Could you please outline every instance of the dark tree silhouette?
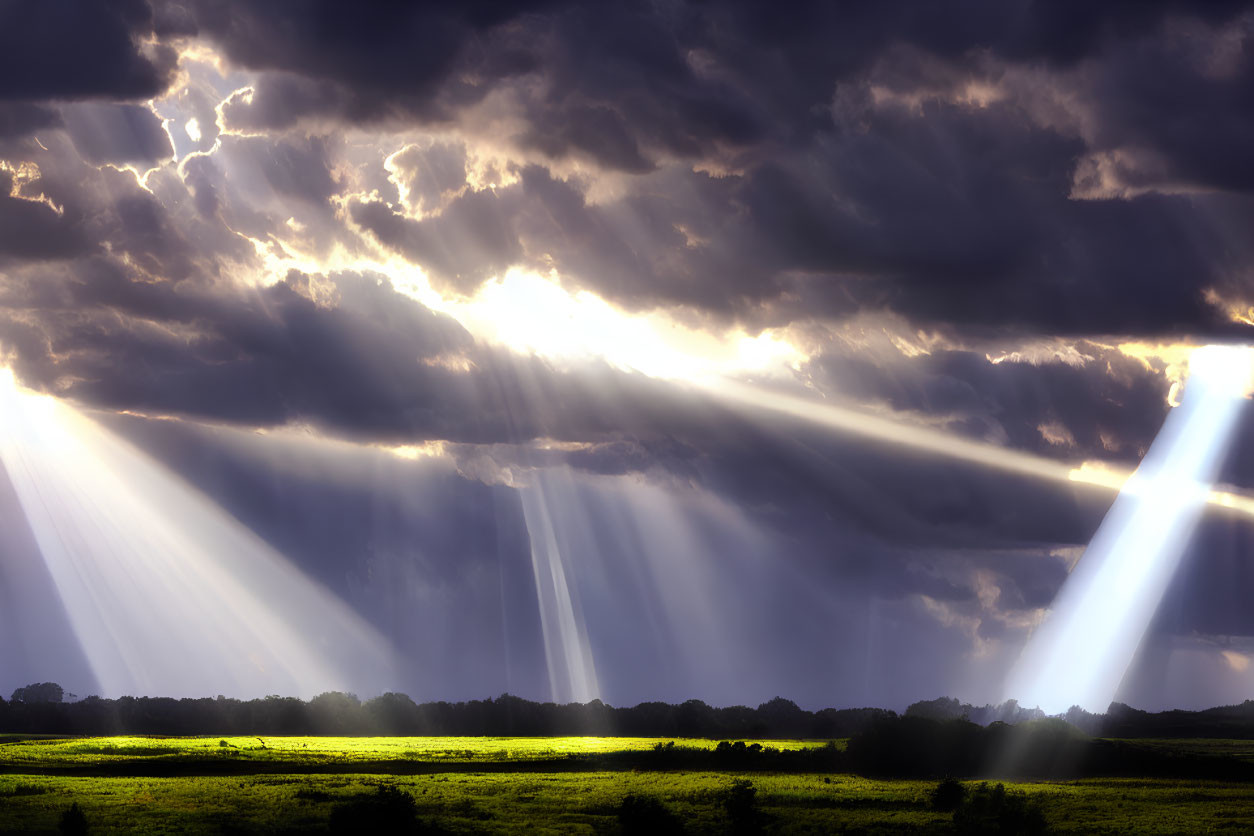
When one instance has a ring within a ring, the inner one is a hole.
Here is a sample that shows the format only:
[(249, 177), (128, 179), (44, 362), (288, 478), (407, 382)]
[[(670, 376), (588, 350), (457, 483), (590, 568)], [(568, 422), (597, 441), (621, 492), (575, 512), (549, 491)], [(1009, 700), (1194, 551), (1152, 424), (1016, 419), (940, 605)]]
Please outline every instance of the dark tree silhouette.
[(12, 693), (11, 702), (34, 703), (62, 703), (64, 695), (61, 685), (51, 682), (32, 684), (18, 688)]
[(672, 836), (685, 832), (681, 820), (655, 797), (629, 793), (618, 806), (617, 815), (622, 834), (626, 836)]

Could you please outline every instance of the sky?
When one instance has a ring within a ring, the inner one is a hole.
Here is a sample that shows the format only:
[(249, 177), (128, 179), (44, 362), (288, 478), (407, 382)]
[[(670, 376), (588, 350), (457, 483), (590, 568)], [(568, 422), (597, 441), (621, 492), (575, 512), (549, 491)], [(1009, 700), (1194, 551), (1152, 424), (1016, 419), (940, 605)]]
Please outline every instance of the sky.
[[(1181, 394), (1192, 347), (1249, 341), (1254, 310), (1254, 4), (1003, 0), (840, 3), (334, 2), (330, 0), (0, 0), (0, 367), (9, 381), (0, 460), (0, 692), (49, 679), (76, 693), (176, 695), (405, 691), (417, 700), (485, 698), (507, 692), (534, 699), (758, 704), (780, 694), (807, 708), (906, 704), (943, 695), (997, 703), (1016, 658)], [(1254, 698), (1253, 517), (1214, 508), (1204, 515), (1118, 695), (1132, 706), (1197, 708)], [(1253, 414), (1241, 417), (1219, 480), (1237, 495), (1254, 489)]]

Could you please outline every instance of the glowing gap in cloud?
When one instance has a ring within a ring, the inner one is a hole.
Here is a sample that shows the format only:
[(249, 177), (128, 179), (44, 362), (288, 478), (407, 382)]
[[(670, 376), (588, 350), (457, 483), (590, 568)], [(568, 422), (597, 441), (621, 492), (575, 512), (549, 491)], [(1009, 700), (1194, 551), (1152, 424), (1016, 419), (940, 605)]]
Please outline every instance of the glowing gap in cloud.
[(796, 365), (806, 358), (794, 347), (767, 330), (754, 337), (739, 331), (718, 336), (688, 327), (661, 313), (643, 314), (624, 313), (590, 291), (568, 292), (553, 275), (549, 277), (514, 268), (499, 279), (485, 284), (473, 299), (435, 306), (458, 319), (473, 334), (523, 353), (534, 353), (559, 362), (601, 359), (613, 366), (664, 379), (690, 379), (703, 375), (765, 370)]
[(0, 459), (12, 483), (77, 637), (105, 695), (146, 694), (201, 696), (220, 693), (252, 697), (275, 693), (310, 695), (323, 691), (381, 689), (392, 683), (391, 655), (384, 640), (340, 602), (204, 496), (141, 453), (61, 401), (20, 391), (9, 374), (0, 378)]
[(1094, 712), (1105, 711), (1111, 703), (1166, 589), (1207, 501), (1210, 488), (1229, 445), (1254, 369), (1254, 349), (1212, 346), (1193, 352), (1183, 403), (1171, 413), (1147, 455), (1122, 491), (1078, 564), (1059, 593), (1048, 617), (1032, 636), (1007, 683), (1006, 696), (1058, 714), (1075, 705)]

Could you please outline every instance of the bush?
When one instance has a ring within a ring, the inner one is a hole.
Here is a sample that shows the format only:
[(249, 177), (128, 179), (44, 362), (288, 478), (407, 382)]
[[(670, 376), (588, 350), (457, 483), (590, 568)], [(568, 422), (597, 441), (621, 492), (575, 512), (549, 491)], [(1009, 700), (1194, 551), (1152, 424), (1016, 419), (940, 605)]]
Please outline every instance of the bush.
[(682, 823), (676, 815), (668, 809), (656, 797), (633, 794), (628, 794), (619, 805), (617, 812), (618, 820), (623, 834), (682, 834), (684, 830)]
[(417, 805), (412, 796), (391, 785), (379, 784), (373, 796), (361, 797), (336, 807), (331, 813), (329, 824), (331, 833), (357, 834), (362, 833), (410, 833), (421, 832), (417, 818)]
[(764, 818), (757, 807), (756, 789), (749, 780), (735, 780), (724, 796), (724, 805), (729, 825), (728, 832), (734, 834), (757, 834), (763, 831)]
[(74, 803), (62, 813), (58, 825), (59, 832), (68, 836), (84, 836), (88, 831), (88, 826), (85, 815), (77, 803)]
[(952, 812), (960, 806), (966, 797), (966, 790), (962, 783), (950, 776), (941, 781), (933, 790), (930, 795), (930, 804), (933, 809), (944, 812)]
[(954, 812), (953, 821), (956, 833), (974, 836), (1038, 836), (1047, 832), (1046, 822), (1038, 806), (1030, 801), (1024, 793), (1006, 790), (1003, 784), (999, 783), (991, 786), (985, 781), (972, 790)]

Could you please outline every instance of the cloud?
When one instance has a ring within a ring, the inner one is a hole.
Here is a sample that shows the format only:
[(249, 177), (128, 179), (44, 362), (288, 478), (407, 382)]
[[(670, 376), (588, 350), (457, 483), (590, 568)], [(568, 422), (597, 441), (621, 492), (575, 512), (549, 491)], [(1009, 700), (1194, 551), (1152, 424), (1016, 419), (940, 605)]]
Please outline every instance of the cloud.
[[(1107, 346), (1080, 342), (1077, 347), (1085, 359), (1076, 364), (1061, 363), (991, 362), (985, 353), (959, 350), (941, 350), (911, 358), (883, 358), (865, 352), (829, 353), (812, 359), (808, 371), (823, 389), (852, 402), (881, 402), (902, 413), (948, 417), (952, 428), (1019, 449), (1076, 460), (1087, 459), (1138, 462), (1166, 418), (1168, 384), (1161, 373)], [(1067, 441), (1059, 445), (1059, 434)]]
[(464, 144), (443, 142), (424, 147), (413, 145), (407, 146), (389, 158), (389, 168), (392, 178), (406, 197), (405, 202), (410, 209), (428, 213), (432, 213), (442, 209), (449, 198), (460, 193), (467, 185), (467, 154)]
[[(22, 25), (0, 27), (0, 349), (25, 383), (96, 408), (187, 420), (129, 422), (140, 436), (283, 549), (308, 554), (308, 569), (406, 636), (439, 622), (412, 612), (414, 599), (469, 631), (461, 655), (424, 650), (423, 663), (486, 689), (498, 680), (470, 671), (471, 649), (512, 626), (534, 637), (534, 611), (469, 624), (467, 615), (499, 600), (501, 570), (523, 577), (511, 607), (527, 598), (528, 545), (518, 492), (567, 483), (568, 516), (590, 514), (578, 537), (608, 556), (597, 578), (622, 581), (641, 540), (622, 519), (631, 502), (665, 516), (650, 491), (660, 491), (689, 516), (692, 542), (725, 548), (737, 586), (710, 585), (763, 632), (751, 657), (769, 659), (783, 624), (852, 636), (825, 688), (852, 688), (858, 644), (880, 636), (940, 689), (965, 653), (1002, 653), (1026, 631), (1098, 524), (1109, 496), (1065, 484), (1043, 484), (731, 407), (697, 390), (613, 368), (594, 356), (557, 364), (492, 345), (437, 308), (464, 313), (483, 284), (517, 267), (549, 277), (568, 294), (588, 290), (620, 309), (728, 340), (773, 326), (808, 358), (786, 376), (809, 397), (1073, 463), (1089, 457), (1135, 463), (1166, 415), (1166, 369), (1125, 356), (1118, 343), (1244, 339), (1254, 253), (1249, 244), (1250, 10), (1246, 4), (969, 2), (836, 5), (535, 3), (497, 4), (126, 2), (3, 10)], [(279, 454), (278, 432), (237, 449), (220, 425), (350, 439), (387, 474), (403, 466), (368, 445), (422, 445), (435, 472), (408, 483), (431, 507)], [(1160, 626), (1164, 634), (1249, 632), (1222, 589), (1241, 574), (1236, 552), (1209, 523), (1199, 555)], [(736, 542), (694, 508), (709, 500), (761, 538)], [(804, 689), (813, 659), (779, 653), (778, 668)], [(1226, 479), (1254, 485), (1254, 457), (1238, 449)], [(606, 638), (623, 654), (623, 685), (637, 674), (630, 648)], [(911, 686), (884, 674), (883, 693), (906, 694)], [(925, 632), (937, 659), (908, 649)], [(807, 654), (829, 646), (807, 632)]]
[(143, 40), (152, 33), (152, 10), (144, 0), (51, 0), (34, 4), (6, 3), (0, 10), (0, 99), (17, 101), (103, 99), (147, 99), (162, 93), (172, 80), (177, 55), (165, 45), (147, 46)]
[[(32, 260), (53, 260), (81, 255), (93, 249), (93, 243), (85, 233), (75, 218), (66, 216), (47, 202), (38, 199), (41, 195), (37, 180), (17, 183), (18, 171), (0, 168), (0, 267), (9, 259)], [(14, 194), (15, 184), (19, 190)]]
[(249, 155), (251, 163), (259, 168), (266, 181), (279, 196), (294, 198), (315, 204), (323, 202), (339, 191), (339, 185), (330, 169), (328, 141), (321, 137), (306, 137), (299, 139), (287, 139), (275, 142), (245, 139), (238, 142), (241, 153)]
[[(328, 5), (291, 20), (282, 6), (188, 5), (201, 35), (219, 45), (234, 63), (262, 72), (256, 83), (224, 104), (224, 119), (234, 130), (327, 129), (345, 123), (399, 131), (418, 124), (504, 145), (522, 182), (493, 193), (439, 191), (449, 217), (414, 220), (375, 201), (354, 205), (353, 220), (463, 294), (513, 264), (554, 266), (571, 281), (636, 310), (677, 303), (759, 326), (817, 312), (839, 317), (861, 310), (892, 310), (918, 322), (1051, 333), (1228, 334), (1226, 315), (1208, 300), (1208, 290), (1231, 291), (1252, 255), (1236, 236), (1195, 212), (1199, 199), (1144, 193), (1171, 181), (1213, 188), (1228, 157), (1214, 142), (1240, 147), (1244, 64), (1241, 4), (1217, 4), (1200, 10), (1169, 2), (1102, 8), (971, 3), (967, 14), (943, 14), (909, 3), (858, 11), (805, 3), (784, 19), (748, 5), (605, 10), (576, 3), (541, 4), (529, 10), (475, 7), (455, 12), (380, 5), (350, 19)], [(1165, 95), (1209, 109), (1164, 124)], [(1094, 176), (1115, 200), (1075, 200)], [(1186, 167), (1213, 163), (1214, 175), (1187, 174)], [(1241, 189), (1236, 162), (1224, 187)], [(1159, 160), (1147, 179), (1138, 159)], [(1214, 214), (1249, 214), (1230, 204)]]
[(457, 197), (439, 216), (415, 222), (393, 212), (380, 202), (374, 201), (355, 204), (351, 211), (352, 221), (373, 233), (379, 241), (424, 267), (443, 283), (469, 295), (489, 278), (505, 274), (506, 269), (522, 260), (522, 247), (511, 226), (513, 219), (496, 195), (482, 190)]
[(38, 130), (49, 128), (56, 128), (62, 126), (62, 120), (57, 110), (48, 106), (24, 102), (0, 104), (0, 140), (7, 140), (28, 135)]
[(1124, 40), (1112, 49), (1103, 64), (1083, 78), (1094, 121), (1089, 131), (1090, 163), (1103, 172), (1107, 181), (1100, 184), (1109, 190), (1136, 193), (1146, 190), (1191, 191), (1221, 190), (1248, 193), (1254, 188), (1254, 168), (1242, 151), (1254, 135), (1254, 117), (1249, 106), (1254, 100), (1254, 64), (1250, 59), (1251, 14), (1248, 9), (1234, 20), (1205, 22), (1185, 15), (1168, 20), (1155, 36)]
[(232, 62), (251, 69), (275, 72), (263, 76), (250, 101), (240, 101), (224, 111), (231, 126), (255, 129), (290, 126), (300, 119), (325, 117), (375, 123), (414, 118), (442, 119), (458, 107), (480, 100), (498, 79), (525, 70), (531, 59), (507, 49), (503, 55), (489, 36), (494, 27), (538, 4), (468, 3), (450, 7), (382, 2), (349, 9), (335, 2), (319, 2), (309, 5), (194, 2), (186, 4), (200, 34), (216, 42)]
[(146, 166), (173, 156), (173, 147), (159, 117), (147, 107), (136, 105), (121, 105), (90, 103), (63, 106), (62, 113), (69, 134), (84, 160), (93, 164), (114, 163), (138, 163)]

